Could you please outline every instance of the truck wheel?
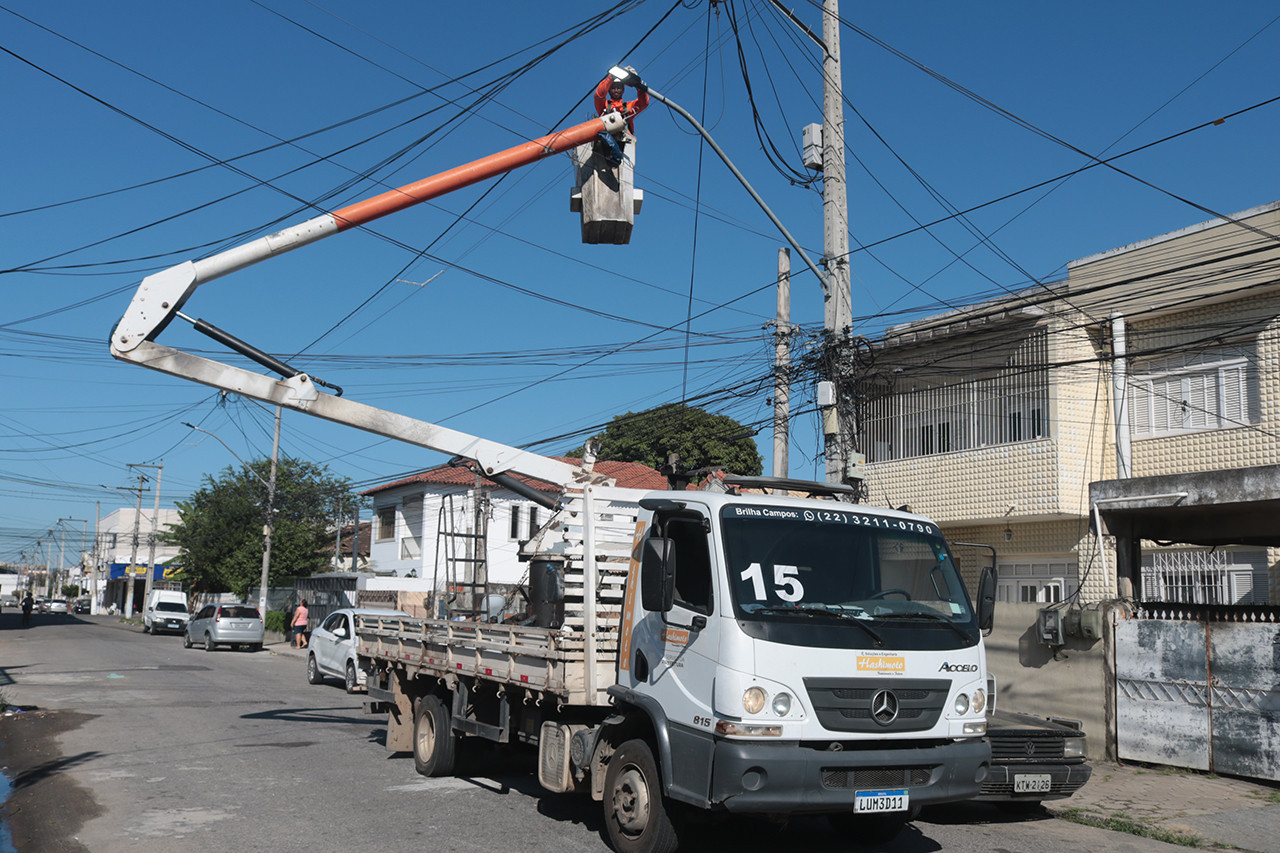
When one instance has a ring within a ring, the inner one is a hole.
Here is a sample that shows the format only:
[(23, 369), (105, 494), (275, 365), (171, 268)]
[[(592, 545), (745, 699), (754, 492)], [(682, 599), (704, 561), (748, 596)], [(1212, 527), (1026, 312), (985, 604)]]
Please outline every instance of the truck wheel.
[(439, 697), (433, 694), (420, 698), (415, 710), (413, 752), (416, 772), (424, 776), (435, 777), (452, 775), (456, 759), (456, 748), (458, 739), (451, 730), (450, 714)]
[(359, 685), (357, 671), (354, 663), (348, 660), (345, 670), (345, 689), (347, 694), (354, 694), (357, 690)]
[(309, 684), (314, 685), (321, 684), (324, 680), (323, 674), (319, 671), (317, 662), (314, 654), (309, 654), (307, 661), (307, 680)]
[(644, 740), (635, 739), (624, 742), (610, 758), (605, 778), (603, 800), (607, 832), (612, 846), (619, 853), (673, 853), (678, 847), (677, 833), (664, 801), (659, 773), (650, 748)]

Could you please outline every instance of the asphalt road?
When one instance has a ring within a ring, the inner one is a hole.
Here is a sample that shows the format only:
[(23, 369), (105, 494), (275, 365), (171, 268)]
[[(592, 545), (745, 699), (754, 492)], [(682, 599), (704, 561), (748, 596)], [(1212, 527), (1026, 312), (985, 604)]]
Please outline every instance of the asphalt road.
[[(44, 616), (28, 629), (18, 627), (18, 614), (0, 613), (0, 693), (9, 704), (38, 708), (0, 719), (0, 755), (14, 788), (2, 814), (18, 852), (69, 851), (149, 853), (370, 850), (518, 851), (557, 853), (606, 850), (601, 807), (587, 796), (546, 794), (537, 785), (532, 757), (488, 751), (469, 757), (461, 778), (429, 779), (416, 775), (411, 757), (384, 751), (385, 718), (363, 715), (360, 696), (347, 696), (338, 683), (308, 686), (301, 660), (260, 652), (184, 650), (179, 636), (150, 636), (114, 617)], [(1171, 845), (1058, 820), (1044, 813), (1013, 818), (987, 805), (971, 804), (932, 810), (905, 830), (891, 848), (902, 853), (1011, 851), (1069, 853), (1175, 851)], [(862, 848), (832, 834), (820, 819), (800, 819), (781, 828), (750, 819), (697, 827), (682, 849), (772, 853), (802, 849), (816, 853)]]

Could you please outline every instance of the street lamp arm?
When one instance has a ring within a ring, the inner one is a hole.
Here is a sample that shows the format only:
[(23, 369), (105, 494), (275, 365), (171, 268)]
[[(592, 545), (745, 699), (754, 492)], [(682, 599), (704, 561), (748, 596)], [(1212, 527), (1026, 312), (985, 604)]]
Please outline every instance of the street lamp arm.
[(689, 112), (643, 82), (638, 74), (632, 70), (615, 66), (609, 72), (614, 78), (633, 85), (647, 92), (650, 97), (667, 106), (691, 124), (721, 159), (791, 246), (815, 275), (825, 294), (830, 289), (827, 275), (820, 271), (804, 250), (792, 236), (787, 229), (708, 132)]
[(243, 459), (228, 445), (217, 435), (209, 431), (186, 422), (182, 422), (182, 425), (187, 427), (193, 430), (201, 432), (215, 439), (239, 461), (245, 466), (246, 470), (250, 473), (265, 486), (272, 488), (270, 484), (253, 470), (249, 463)]

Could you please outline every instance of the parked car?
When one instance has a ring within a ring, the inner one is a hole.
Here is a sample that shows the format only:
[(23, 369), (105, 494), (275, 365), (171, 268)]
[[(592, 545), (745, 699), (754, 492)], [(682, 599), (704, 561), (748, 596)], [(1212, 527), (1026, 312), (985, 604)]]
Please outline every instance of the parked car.
[(158, 634), (166, 631), (180, 634), (184, 632), (189, 616), (188, 601), (185, 593), (177, 590), (152, 590), (143, 610), (143, 631)]
[(70, 613), (70, 607), (67, 601), (63, 599), (49, 599), (46, 608), (45, 612), (52, 613), (60, 613), (65, 614)]
[(240, 604), (210, 604), (202, 608), (186, 625), (183, 642), (184, 648), (190, 648), (197, 643), (203, 644), (206, 651), (213, 651), (218, 645), (226, 645), (235, 648), (245, 648), (251, 651), (261, 650), (264, 639), (264, 621), (257, 607)]
[(320, 684), (329, 676), (343, 679), (347, 694), (364, 688), (366, 675), (359, 667), (354, 633), (355, 617), (411, 618), (408, 614), (398, 610), (345, 608), (334, 611), (312, 633), (308, 644), (307, 667), (307, 681), (312, 684)]
[(1028, 810), (1038, 807), (1042, 800), (1067, 798), (1083, 786), (1091, 776), (1091, 767), (1087, 763), (1087, 739), (1078, 721), (1055, 718), (1044, 718), (998, 710), (989, 715), (987, 736), (992, 748), (992, 764), (977, 800), (993, 802), (1012, 810)]
[(92, 610), (91, 604), (91, 600), (87, 598), (79, 598), (74, 600), (73, 605), (73, 612), (77, 614), (90, 614)]

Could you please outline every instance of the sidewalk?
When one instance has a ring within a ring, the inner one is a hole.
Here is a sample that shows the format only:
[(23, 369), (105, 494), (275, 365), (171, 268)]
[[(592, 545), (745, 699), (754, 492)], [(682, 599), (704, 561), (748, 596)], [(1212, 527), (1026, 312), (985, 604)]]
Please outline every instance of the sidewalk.
[(1231, 848), (1258, 853), (1280, 853), (1280, 785), (1270, 785), (1175, 768), (1111, 763), (1091, 759), (1093, 771), (1090, 781), (1071, 798), (1044, 802), (1045, 810), (1056, 816), (1073, 816), (1167, 841), (1205, 848)]

